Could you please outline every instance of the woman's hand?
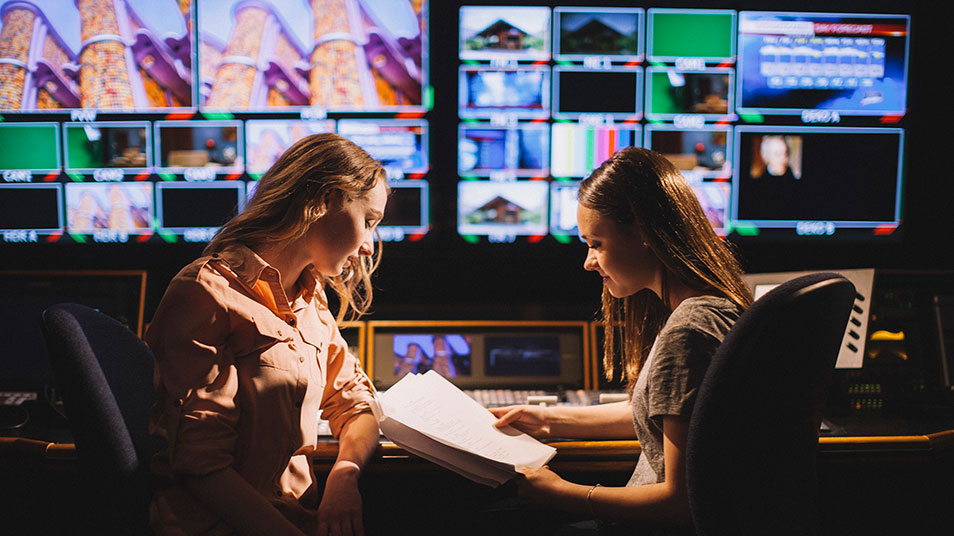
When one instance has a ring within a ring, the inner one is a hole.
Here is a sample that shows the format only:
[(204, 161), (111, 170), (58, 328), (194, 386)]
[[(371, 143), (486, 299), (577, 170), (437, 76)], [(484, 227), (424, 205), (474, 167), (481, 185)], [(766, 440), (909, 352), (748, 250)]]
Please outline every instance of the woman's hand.
[(318, 513), (318, 536), (332, 535), (337, 536), (363, 536), (362, 503), (358, 487), (359, 470), (355, 464), (348, 462), (338, 462), (332, 469), (327, 478)]
[(563, 479), (546, 466), (540, 468), (521, 470), (522, 475), (515, 478), (518, 490), (518, 494), (521, 499), (531, 504), (548, 506), (552, 506), (555, 501), (572, 492), (573, 484)]
[(498, 419), (494, 426), (500, 428), (508, 425), (537, 438), (546, 438), (551, 436), (551, 428), (546, 406), (520, 405), (495, 408), (488, 409)]

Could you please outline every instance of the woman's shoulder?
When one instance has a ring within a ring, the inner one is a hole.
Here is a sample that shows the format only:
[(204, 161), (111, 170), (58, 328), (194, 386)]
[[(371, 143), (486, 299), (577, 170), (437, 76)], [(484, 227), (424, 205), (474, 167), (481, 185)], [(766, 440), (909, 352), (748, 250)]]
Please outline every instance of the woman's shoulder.
[(689, 329), (724, 334), (732, 326), (742, 313), (743, 308), (724, 297), (707, 295), (687, 298), (675, 308), (666, 324), (666, 328), (673, 329)]

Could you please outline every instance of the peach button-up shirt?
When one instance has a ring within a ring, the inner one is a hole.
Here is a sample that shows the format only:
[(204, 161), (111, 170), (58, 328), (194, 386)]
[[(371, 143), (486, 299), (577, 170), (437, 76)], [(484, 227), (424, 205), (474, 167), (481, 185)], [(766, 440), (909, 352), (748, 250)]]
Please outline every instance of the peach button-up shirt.
[[(292, 301), (285, 297), (278, 272), (247, 247), (238, 247), (199, 259), (182, 269), (171, 282), (144, 337), (156, 356), (156, 404), (151, 415), (150, 432), (167, 440), (169, 447), (153, 459), (153, 472), (166, 477), (201, 476), (231, 466), (294, 523), (304, 529), (315, 523), (319, 498), (312, 461), (317, 441), (319, 408), (336, 438), (345, 422), (358, 413), (368, 411), (373, 389), (357, 359), (350, 353), (314, 277), (306, 270), (299, 281), (305, 290)], [(159, 491), (152, 503), (152, 526), (158, 534), (229, 534), (233, 530), (203, 506), (180, 484)]]

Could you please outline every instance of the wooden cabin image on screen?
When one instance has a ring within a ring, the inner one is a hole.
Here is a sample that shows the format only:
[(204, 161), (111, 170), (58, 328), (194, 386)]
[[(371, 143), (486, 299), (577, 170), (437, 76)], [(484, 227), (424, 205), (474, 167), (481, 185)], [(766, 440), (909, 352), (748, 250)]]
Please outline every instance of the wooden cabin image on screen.
[(634, 34), (626, 35), (607, 24), (599, 18), (594, 16), (589, 21), (574, 29), (562, 28), (560, 40), (562, 49), (567, 52), (593, 54), (601, 53), (605, 54), (636, 53), (636, 40)]
[(466, 222), (473, 224), (488, 223), (511, 224), (516, 224), (536, 222), (540, 220), (540, 214), (531, 210), (529, 210), (509, 200), (502, 196), (496, 196), (491, 200), (470, 213), (466, 215)]
[(528, 33), (506, 21), (499, 19), (498, 20), (477, 34), (475, 37), (483, 41), (485, 45), (481, 48), (492, 48), (510, 50), (521, 50), (526, 48), (525, 42), (528, 36)]

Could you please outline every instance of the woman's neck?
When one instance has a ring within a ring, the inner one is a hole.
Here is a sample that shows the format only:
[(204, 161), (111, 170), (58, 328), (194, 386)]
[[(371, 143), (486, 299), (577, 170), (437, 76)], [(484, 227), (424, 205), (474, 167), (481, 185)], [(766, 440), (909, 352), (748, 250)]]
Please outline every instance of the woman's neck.
[(302, 273), (310, 263), (302, 253), (305, 249), (297, 246), (294, 242), (289, 244), (279, 244), (262, 246), (254, 250), (260, 257), (279, 272), (281, 284), (287, 298), (294, 299), (298, 283)]

